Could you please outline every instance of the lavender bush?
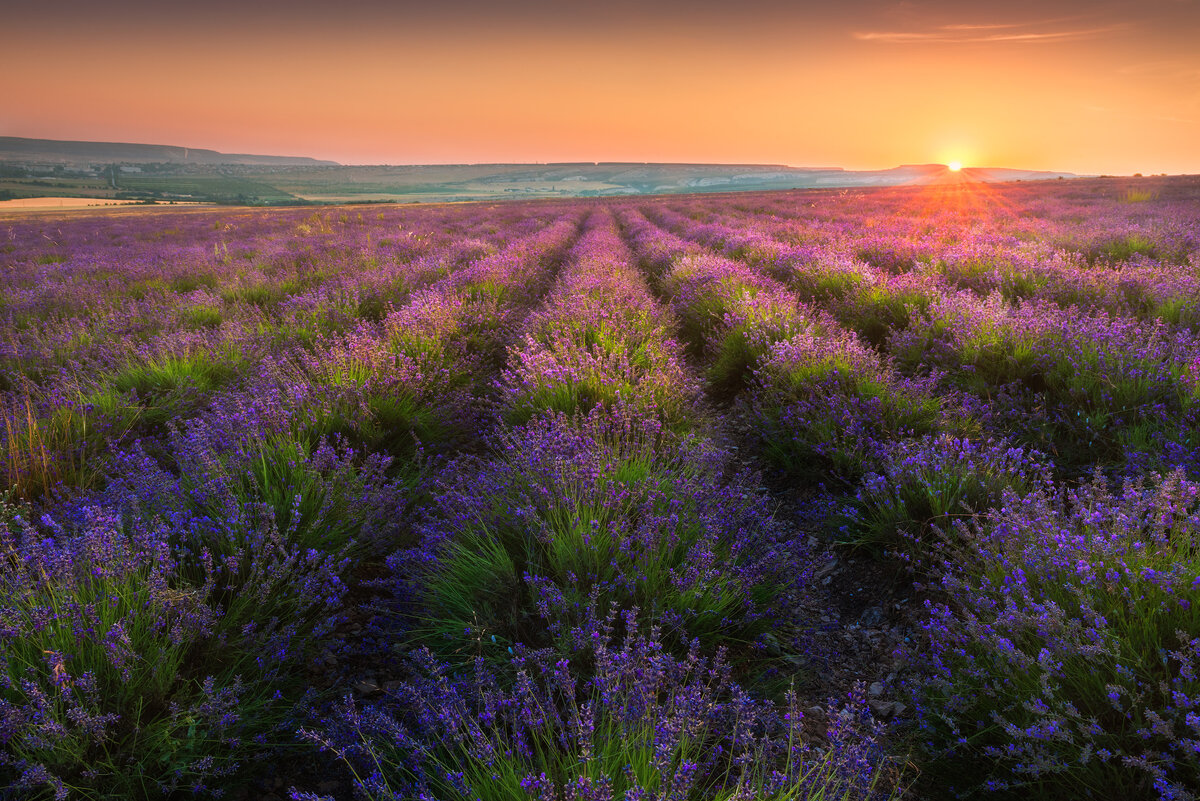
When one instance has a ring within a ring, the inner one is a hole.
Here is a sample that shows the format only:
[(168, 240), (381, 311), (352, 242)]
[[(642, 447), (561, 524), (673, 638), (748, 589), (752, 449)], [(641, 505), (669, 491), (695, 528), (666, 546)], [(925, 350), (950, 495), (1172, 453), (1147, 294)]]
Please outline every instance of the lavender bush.
[[(722, 657), (703, 659), (694, 647), (679, 658), (663, 647), (655, 630), (640, 632), (632, 611), (622, 625), (627, 633), (618, 644), (613, 638), (613, 620), (589, 635), (595, 642), (594, 677), (581, 682), (569, 662), (545, 651), (523, 651), (511, 662), (517, 678), (512, 686), (500, 683), (480, 664), (469, 679), (457, 680), (428, 653), (418, 654), (416, 677), (384, 704), (360, 709), (349, 699), (316, 729), (306, 729), (305, 736), (336, 754), (351, 769), (360, 796), (379, 801), (403, 798), (581, 800), (718, 798), (722, 799), (880, 799), (892, 796), (899, 773), (878, 746), (876, 726), (858, 703), (829, 709), (830, 724), (819, 741), (804, 731), (795, 696), (781, 706), (754, 700), (732, 682)], [(297, 791), (292, 798), (314, 798)]]
[[(850, 543), (888, 549), (924, 572), (936, 565), (936, 556), (955, 544), (954, 533), (964, 530), (955, 523), (986, 514), (1001, 503), (1007, 491), (1025, 495), (1046, 487), (1050, 481), (1050, 467), (1041, 455), (997, 441), (977, 442), (942, 434), (898, 443), (888, 450), (881, 472), (865, 475), (845, 513), (841, 534)], [(948, 558), (955, 558), (952, 546)]]
[(1081, 796), (1191, 800), (1200, 784), (1200, 617), (1197, 612), (1199, 579), (1195, 542), (1200, 526), (1200, 487), (1177, 474), (1129, 482), (1114, 491), (1101, 479), (1065, 492), (1006, 492), (1001, 509), (964, 525), (963, 540), (972, 544), (969, 558), (949, 566), (940, 586), (951, 601), (930, 605), (924, 643), (931, 677), (917, 689), (921, 737), (930, 755), (930, 779), (961, 793), (973, 789), (1049, 798)]
[(829, 330), (821, 337), (806, 332), (773, 344), (768, 358), (758, 372), (744, 409), (761, 442), (764, 455), (794, 478), (820, 481), (836, 479), (851, 483), (870, 470), (879, 468), (894, 441), (930, 432), (942, 423), (941, 403), (926, 382), (901, 380), (875, 352), (861, 344), (851, 333)]
[[(70, 532), (45, 515), (37, 525), (26, 518), (27, 510), (3, 505), (0, 544), (3, 570), (0, 574), (0, 780), (35, 797), (143, 798), (177, 790), (217, 794), (252, 762), (289, 743), (288, 731), (304, 689), (299, 673), (313, 638), (328, 630), (345, 588), (338, 576), (343, 566), (329, 556), (288, 546), (269, 517), (258, 521), (240, 549), (225, 554), (206, 549), (185, 557), (169, 524), (92, 507), (82, 510), (83, 525)], [(198, 571), (184, 569), (184, 561), (195, 561)]]
[(627, 609), (637, 607), (663, 631), (664, 641), (680, 647), (696, 637), (709, 646), (723, 645), (745, 651), (768, 626), (767, 611), (787, 598), (787, 588), (804, 580), (797, 552), (773, 522), (763, 499), (741, 477), (725, 478), (725, 455), (699, 440), (682, 440), (633, 411), (598, 411), (581, 420), (551, 415), (501, 436), (496, 459), (458, 461), (443, 479), (428, 520), (421, 526), (422, 546), (391, 561), (416, 598), (413, 633), (435, 650), (461, 658), (485, 655), (505, 661), (512, 646), (577, 648), (567, 635), (590, 603)]

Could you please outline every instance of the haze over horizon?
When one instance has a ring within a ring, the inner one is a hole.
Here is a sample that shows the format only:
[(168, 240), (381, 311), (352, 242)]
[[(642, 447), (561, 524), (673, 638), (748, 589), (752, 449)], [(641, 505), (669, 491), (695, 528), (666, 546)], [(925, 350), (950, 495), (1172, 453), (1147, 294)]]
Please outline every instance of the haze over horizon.
[(1092, 3), (1064, 0), (1040, 3), (856, 2), (825, 4), (753, 0), (734, 8), (714, 1), (588, 5), (522, 0), (503, 7), (480, 0), (450, 0), (435, 7), (370, 0), (235, 3), (228, 0), (185, 6), (126, 0), (100, 5), (70, 0), (5, 10), (8, 62), (26, 67), (0, 73), (0, 136), (181, 145), (237, 153), (306, 156), (353, 164), (609, 162), (746, 163), (876, 170), (901, 164), (961, 162), (966, 165), (1113, 174), (1200, 171), (1200, 4), (1192, 0)]

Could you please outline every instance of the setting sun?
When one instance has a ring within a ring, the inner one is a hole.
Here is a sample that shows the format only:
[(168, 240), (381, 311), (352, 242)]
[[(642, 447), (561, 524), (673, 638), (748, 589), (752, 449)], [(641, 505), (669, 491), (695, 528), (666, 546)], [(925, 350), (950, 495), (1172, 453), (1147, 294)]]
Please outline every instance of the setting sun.
[(950, 161), (947, 166), (949, 170), (953, 172), (959, 172), (962, 168), (962, 163), (958, 161)]

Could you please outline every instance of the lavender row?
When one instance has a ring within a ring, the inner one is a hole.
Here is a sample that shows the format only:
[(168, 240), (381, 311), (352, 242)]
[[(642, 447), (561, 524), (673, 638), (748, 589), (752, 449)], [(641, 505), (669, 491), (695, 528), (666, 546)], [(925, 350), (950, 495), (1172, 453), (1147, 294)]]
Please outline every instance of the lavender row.
[(891, 332), (907, 327), (915, 311), (921, 310), (940, 290), (932, 273), (916, 269), (909, 240), (898, 236), (892, 244), (903, 249), (887, 249), (876, 244), (858, 247), (861, 231), (847, 232), (779, 232), (756, 218), (749, 224), (712, 215), (703, 224), (680, 212), (659, 207), (654, 211), (662, 224), (681, 233), (688, 240), (714, 250), (784, 284), (801, 300), (828, 311), (833, 318), (875, 347), (882, 348)]
[[(757, 635), (786, 602), (803, 566), (747, 477), (727, 475), (729, 458), (707, 438), (696, 410), (698, 389), (683, 372), (668, 313), (654, 302), (606, 212), (591, 216), (546, 304), (526, 320), (500, 385), (500, 415), (513, 423), (498, 436), (492, 458), (461, 460), (442, 475), (420, 546), (390, 562), (415, 609), (409, 637), (419, 645), (410, 679), (382, 703), (360, 709), (348, 701), (306, 734), (355, 768), (357, 791), (374, 800), (430, 795), (451, 798), (605, 799), (662, 792), (681, 798), (700, 790), (722, 798), (847, 792), (865, 798), (891, 778), (868, 717), (838, 708), (824, 748), (804, 742), (794, 696), (789, 706), (756, 700), (730, 681), (730, 672), (751, 679), (766, 666)], [(456, 672), (469, 656), (475, 658), (472, 672)]]
[(703, 223), (692, 223), (688, 235), (735, 258), (745, 259), (794, 284), (801, 293), (832, 301), (831, 292), (866, 292), (872, 285), (891, 283), (890, 277), (913, 274), (924, 282), (969, 289), (983, 296), (998, 291), (1011, 301), (1026, 299), (1094, 309), (1147, 320), (1160, 319), (1195, 331), (1200, 322), (1193, 311), (1200, 296), (1200, 221), (1189, 204), (1155, 204), (1152, 216), (1139, 207), (1155, 198), (1098, 205), (1092, 196), (1086, 209), (1067, 197), (1050, 204), (1042, 192), (1043, 207), (1015, 214), (1029, 202), (1019, 188), (1008, 187), (988, 193), (960, 191), (935, 203), (903, 203), (901, 192), (871, 204), (873, 220), (856, 219), (850, 201), (811, 197), (813, 211), (779, 220), (762, 213), (731, 212), (726, 206), (706, 210), (702, 203), (679, 207), (684, 213), (705, 218)]
[[(0, 643), (1, 770), (17, 787), (65, 798), (77, 792), (112, 797), (140, 796), (145, 790), (219, 792), (266, 755), (292, 742), (315, 643), (338, 625), (353, 572), (365, 556), (395, 549), (410, 496), (408, 481), (387, 450), (372, 450), (371, 430), (387, 437), (411, 437), (411, 428), (372, 409), (372, 399), (413, 399), (417, 414), (454, 377), (401, 363), (402, 350), (378, 359), (390, 342), (385, 324), (363, 323), (354, 336), (316, 343), (319, 351), (287, 351), (245, 387), (221, 391), (196, 416), (173, 425), (164, 441), (115, 450), (105, 489), (58, 501), (50, 515), (19, 506), (3, 506), (4, 589)], [(473, 347), (461, 337), (502, 338), (553, 275), (556, 255), (574, 237), (577, 221), (569, 216), (417, 294), (395, 316), (416, 315), (442, 323), (425, 331), (454, 356)], [(441, 308), (479, 307), (473, 312), (438, 316), (419, 311), (427, 302)], [(337, 376), (362, 377), (353, 394), (340, 392)], [(348, 424), (347, 432), (330, 430), (338, 419)], [(459, 369), (477, 365), (447, 357)]]
[[(750, 646), (762, 621), (749, 588), (765, 582), (772, 571), (770, 543), (778, 538), (760, 501), (724, 476), (728, 459), (704, 433), (697, 388), (681, 367), (680, 346), (671, 338), (668, 312), (657, 305), (629, 260), (609, 215), (593, 214), (546, 303), (523, 321), (524, 336), (509, 349), (509, 362), (499, 382), (500, 416), (509, 423), (498, 437), (496, 459), (462, 459), (445, 477), (419, 551), (395, 562), (401, 573), (410, 561), (418, 572), (414, 591), (425, 600), (424, 620), (438, 621), (420, 637), (442, 651), (461, 652), (464, 635), (477, 651), (504, 656), (513, 645), (550, 646), (570, 629), (583, 608), (600, 615), (612, 603), (620, 609), (657, 608), (652, 618), (671, 642), (684, 643), (697, 636), (712, 644), (733, 637)], [(522, 599), (515, 608), (501, 597)]]
[[(985, 298), (943, 283), (937, 272), (907, 273), (895, 278), (884, 270), (859, 267), (849, 288), (835, 289), (828, 282), (826, 304), (832, 313), (894, 358), (897, 369), (912, 377), (937, 376), (936, 393), (958, 405), (957, 393), (964, 393), (962, 411), (994, 436), (1009, 437), (1052, 454), (1061, 469), (1077, 474), (1096, 466), (1135, 469), (1148, 463), (1197, 469), (1200, 444), (1192, 434), (1196, 421), (1196, 359), (1200, 354), (1194, 334), (1154, 318), (1144, 321), (1039, 299), (1009, 303), (997, 293)], [(722, 242), (744, 252), (748, 247), (719, 225), (696, 226), (683, 216), (664, 212), (667, 218), (697, 239)], [(818, 269), (826, 283), (836, 275), (825, 262)]]
[(571, 255), (570, 269), (561, 276), (544, 307), (523, 322), (523, 343), (510, 351), (509, 366), (503, 373), (502, 401), (508, 408), (505, 417), (519, 423), (542, 411), (585, 412), (597, 405), (608, 407), (622, 401), (662, 420), (667, 427), (695, 422), (697, 390), (681, 364), (681, 350), (671, 335), (672, 323), (669, 312), (656, 304), (642, 278), (630, 264), (630, 257), (608, 214), (595, 213)]
[(878, 464), (894, 441), (935, 430), (941, 423), (940, 405), (926, 383), (899, 378), (884, 359), (824, 313), (800, 303), (783, 285), (741, 263), (694, 249), (658, 228), (638, 213), (630, 210), (622, 217), (640, 255), (659, 278), (659, 288), (683, 322), (683, 329), (696, 354), (708, 363), (709, 390), (717, 397), (737, 398), (750, 427), (757, 433), (764, 455), (790, 475), (799, 479), (853, 481)]
[[(248, 254), (279, 267), (262, 276), (255, 298), (240, 298), (250, 264), (224, 259), (219, 263), (194, 258), (183, 245), (171, 253), (175, 290), (161, 289), (136, 301), (125, 293), (144, 273), (165, 281), (164, 253), (90, 242), (96, 235), (72, 230), (82, 241), (74, 243), (80, 268), (57, 262), (37, 269), (56, 271), (54, 279), (33, 296), (72, 310), (74, 316), (49, 315), (34, 308), (10, 309), (13, 336), (8, 339), (1, 401), (5, 410), (5, 477), (28, 497), (43, 493), (58, 482), (85, 484), (99, 480), (92, 465), (107, 443), (165, 434), (166, 422), (195, 415), (218, 392), (292, 360), (289, 354), (301, 349), (314, 350), (318, 339), (381, 317), (414, 290), (481, 253), (469, 238), (405, 246), (402, 257), (364, 251), (372, 229), (354, 229), (314, 253), (296, 253), (273, 228), (258, 225), (242, 233)], [(25, 285), (32, 260), (18, 263), (5, 276)], [(77, 304), (56, 295), (67, 291), (84, 300)], [(372, 285), (379, 290), (369, 301), (364, 294)], [(296, 288), (288, 289), (302, 272), (305, 277)], [(232, 294), (229, 300), (219, 300), (215, 293)]]

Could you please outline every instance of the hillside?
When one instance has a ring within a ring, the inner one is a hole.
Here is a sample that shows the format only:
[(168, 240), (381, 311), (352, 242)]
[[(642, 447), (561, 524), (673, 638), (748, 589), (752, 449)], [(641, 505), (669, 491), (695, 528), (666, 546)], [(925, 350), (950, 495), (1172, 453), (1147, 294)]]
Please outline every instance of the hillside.
[(0, 161), (11, 162), (85, 164), (96, 162), (216, 165), (332, 165), (337, 163), (304, 157), (221, 153), (214, 150), (164, 145), (130, 143), (51, 140), (16, 137), (0, 137)]
[(303, 157), (219, 153), (213, 150), (146, 144), (61, 141), (0, 137), (0, 199), (50, 196), (202, 201), (237, 204), (276, 204), (366, 202), (440, 202), (526, 198), (625, 196), (765, 190), (921, 185), (970, 180), (985, 182), (1077, 177), (1070, 173), (971, 167), (954, 174), (941, 164), (904, 165), (884, 170), (858, 171), (826, 167), (795, 167), (783, 165), (596, 162), (538, 164), (389, 165), (345, 165)]

